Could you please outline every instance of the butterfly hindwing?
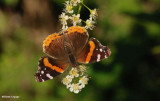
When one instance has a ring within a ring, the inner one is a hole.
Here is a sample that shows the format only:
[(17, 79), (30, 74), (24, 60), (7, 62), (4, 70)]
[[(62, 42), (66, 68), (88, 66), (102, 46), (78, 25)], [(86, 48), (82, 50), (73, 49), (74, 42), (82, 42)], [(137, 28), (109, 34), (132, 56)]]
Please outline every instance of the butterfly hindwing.
[(36, 81), (39, 82), (44, 82), (44, 81), (52, 79), (58, 75), (64, 72), (65, 68), (68, 67), (68, 64), (61, 61), (59, 61), (50, 57), (44, 56), (46, 57), (41, 57), (41, 59), (39, 61), (39, 65), (37, 73), (35, 75)]
[(104, 59), (105, 59), (110, 56), (111, 52), (109, 48), (106, 46), (101, 45), (101, 43), (95, 38), (90, 38), (90, 39), (79, 55), (78, 58), (78, 62), (81, 63), (89, 63), (98, 62)]

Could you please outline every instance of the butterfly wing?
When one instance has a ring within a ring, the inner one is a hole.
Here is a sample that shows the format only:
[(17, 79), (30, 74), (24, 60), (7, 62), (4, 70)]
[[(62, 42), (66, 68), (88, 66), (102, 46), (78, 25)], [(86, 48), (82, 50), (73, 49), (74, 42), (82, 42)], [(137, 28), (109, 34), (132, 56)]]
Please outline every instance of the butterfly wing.
[(77, 58), (79, 63), (89, 63), (98, 62), (109, 57), (111, 53), (110, 49), (108, 47), (101, 45), (101, 43), (95, 38), (90, 38), (90, 39), (79, 55)]
[(43, 49), (44, 53), (45, 53), (56, 59), (65, 60), (67, 56), (65, 52), (64, 45), (64, 37), (62, 33), (55, 33), (50, 35), (44, 40), (43, 45)]
[(73, 54), (76, 56), (80, 53), (88, 41), (88, 37), (89, 37), (88, 33), (85, 29), (84, 27), (77, 26), (73, 26), (69, 28), (68, 27), (67, 31), (64, 32), (66, 36), (66, 38), (69, 42), (72, 48)]
[[(88, 33), (85, 29), (84, 27), (76, 26), (71, 26), (73, 27), (69, 27), (66, 31), (65, 30), (63, 34), (61, 33), (55, 33), (50, 35), (44, 40), (43, 45), (43, 49), (44, 53), (45, 53), (56, 59), (66, 60), (65, 59), (69, 56), (66, 53), (66, 51), (64, 47), (65, 46), (64, 43), (67, 42), (68, 42), (72, 49), (71, 49), (74, 55), (77, 56), (78, 56), (78, 55), (82, 50), (88, 41), (88, 37), (89, 37)], [(64, 34), (66, 35), (63, 35)]]
[(39, 61), (39, 65), (37, 73), (35, 75), (36, 81), (39, 82), (44, 82), (44, 81), (52, 79), (58, 75), (59, 75), (64, 72), (65, 68), (67, 68), (69, 65), (67, 62), (58, 60), (56, 59), (54, 59), (50, 57), (44, 56), (46, 57), (41, 57), (41, 59)]

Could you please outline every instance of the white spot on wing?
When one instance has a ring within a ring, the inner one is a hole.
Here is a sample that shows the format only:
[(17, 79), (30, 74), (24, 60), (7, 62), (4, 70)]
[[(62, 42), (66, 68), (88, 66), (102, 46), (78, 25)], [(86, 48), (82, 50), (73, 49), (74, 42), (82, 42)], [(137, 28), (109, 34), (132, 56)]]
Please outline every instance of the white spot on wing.
[(97, 56), (97, 62), (101, 61), (100, 60), (101, 55), (99, 53)]
[(41, 74), (44, 74), (44, 71), (41, 71)]
[(101, 47), (100, 50), (101, 53), (103, 51)]
[(48, 72), (46, 75), (49, 79), (53, 79), (53, 78)]
[(106, 54), (105, 57), (106, 58), (108, 58)]

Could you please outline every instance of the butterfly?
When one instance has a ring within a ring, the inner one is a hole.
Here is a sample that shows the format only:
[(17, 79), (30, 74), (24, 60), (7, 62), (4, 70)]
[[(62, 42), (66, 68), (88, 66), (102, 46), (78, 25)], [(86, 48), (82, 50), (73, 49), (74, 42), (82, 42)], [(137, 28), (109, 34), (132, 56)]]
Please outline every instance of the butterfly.
[(44, 82), (44, 81), (52, 79), (59, 75), (63, 73), (67, 67), (71, 66), (75, 69), (78, 65), (78, 63), (82, 63), (84, 64), (98, 62), (109, 57), (111, 54), (111, 53), (110, 49), (106, 46), (101, 45), (101, 44), (96, 38), (92, 38), (88, 39), (89, 37), (87, 30), (83, 27), (77, 26), (73, 26), (71, 27), (70, 27), (66, 30), (60, 33), (55, 33), (48, 36), (43, 42), (43, 51), (49, 56), (43, 56), (39, 61), (38, 66), (38, 70), (35, 76), (37, 82)]

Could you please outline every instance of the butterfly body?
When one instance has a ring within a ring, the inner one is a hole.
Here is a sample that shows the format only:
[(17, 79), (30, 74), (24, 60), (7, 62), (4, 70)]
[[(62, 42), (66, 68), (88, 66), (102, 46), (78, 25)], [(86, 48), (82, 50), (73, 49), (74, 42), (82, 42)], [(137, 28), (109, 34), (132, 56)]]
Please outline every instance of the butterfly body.
[(73, 48), (66, 37), (65, 33), (63, 36), (64, 36), (64, 48), (65, 52), (68, 56), (67, 55), (68, 59), (68, 60), (70, 64), (72, 67), (76, 67), (77, 65), (77, 63), (75, 55), (73, 51), (72, 52)]
[(43, 49), (44, 53), (48, 54), (48, 56), (42, 57), (41, 58), (39, 61), (39, 66), (38, 71), (35, 75), (36, 79), (38, 82), (42, 82), (47, 80), (52, 79), (63, 72), (68, 66), (77, 67), (78, 63), (89, 63), (98, 62), (110, 56), (111, 52), (109, 48), (100, 44), (100, 43), (97, 39), (93, 38), (88, 39), (89, 36), (87, 30), (86, 32), (85, 28), (78, 26), (72, 26), (62, 33), (55, 33), (50, 35), (44, 40), (43, 45)]

